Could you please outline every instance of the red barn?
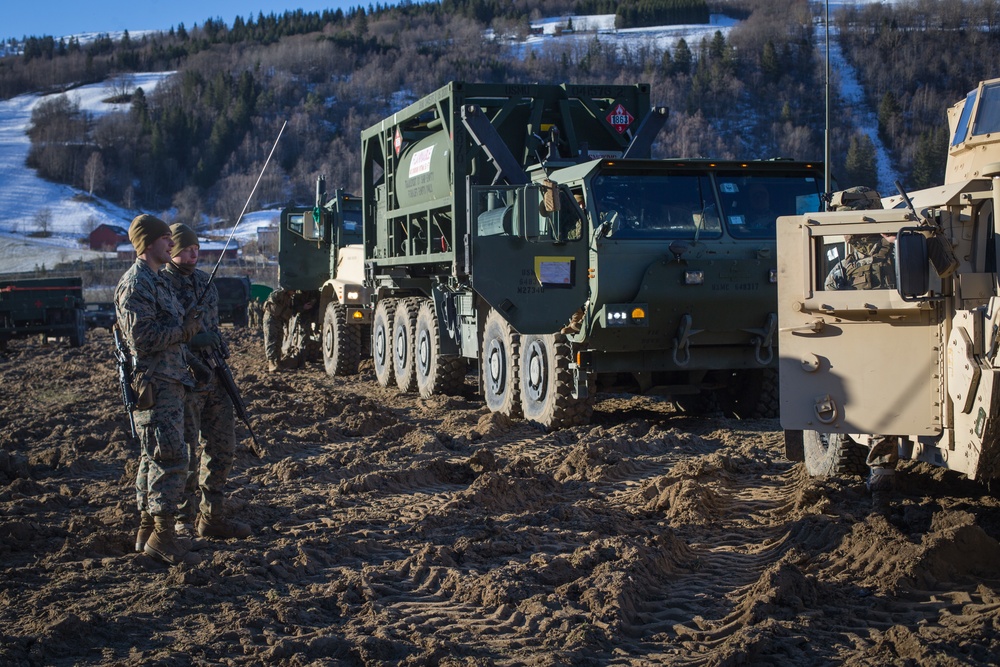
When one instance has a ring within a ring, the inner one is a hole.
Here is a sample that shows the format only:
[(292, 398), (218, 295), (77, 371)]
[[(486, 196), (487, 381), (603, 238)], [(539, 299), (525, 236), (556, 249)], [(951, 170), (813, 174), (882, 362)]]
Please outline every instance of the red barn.
[(128, 243), (128, 231), (122, 227), (116, 225), (100, 224), (89, 234), (89, 246), (91, 250), (106, 251), (110, 251), (115, 250), (121, 243)]

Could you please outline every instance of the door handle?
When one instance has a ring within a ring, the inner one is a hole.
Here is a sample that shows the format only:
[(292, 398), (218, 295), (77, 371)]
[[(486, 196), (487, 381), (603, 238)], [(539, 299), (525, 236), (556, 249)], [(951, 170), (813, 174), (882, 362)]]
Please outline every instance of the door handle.
[(780, 332), (805, 333), (818, 333), (822, 331), (825, 325), (824, 320), (816, 320), (808, 324), (800, 326), (783, 328), (779, 329)]

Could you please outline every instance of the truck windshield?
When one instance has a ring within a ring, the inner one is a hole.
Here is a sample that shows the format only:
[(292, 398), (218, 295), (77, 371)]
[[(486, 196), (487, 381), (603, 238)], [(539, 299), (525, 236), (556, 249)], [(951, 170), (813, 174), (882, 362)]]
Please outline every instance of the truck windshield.
[(775, 223), (778, 216), (802, 214), (821, 210), (821, 183), (814, 175), (798, 173), (748, 173), (741, 171), (732, 173), (720, 172), (717, 176), (720, 200), (724, 219), (731, 236), (735, 238), (775, 238)]
[(721, 235), (721, 225), (708, 174), (674, 174), (630, 172), (623, 174), (608, 174), (597, 176), (592, 182), (593, 194), (600, 224), (606, 225), (608, 237), (636, 239), (715, 237)]

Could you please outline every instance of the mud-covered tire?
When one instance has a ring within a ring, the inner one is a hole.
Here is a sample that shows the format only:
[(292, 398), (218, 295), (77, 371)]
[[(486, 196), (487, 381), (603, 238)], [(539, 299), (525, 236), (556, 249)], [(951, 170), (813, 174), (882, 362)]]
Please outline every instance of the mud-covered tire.
[(433, 303), (430, 299), (424, 299), (420, 305), (416, 316), (414, 340), (414, 355), (417, 391), (421, 397), (428, 398), (436, 394), (454, 394), (459, 393), (464, 382), (466, 363), (464, 358), (456, 355), (445, 355), (441, 354), (440, 329)]
[(849, 436), (840, 433), (828, 434), (806, 429), (803, 433), (803, 452), (806, 469), (811, 476), (820, 478), (850, 475), (865, 476), (868, 472), (867, 460), (868, 449), (852, 440)]
[(371, 354), (377, 383), (383, 387), (389, 387), (394, 378), (392, 359), (392, 326), (397, 303), (395, 299), (380, 299), (376, 305), (373, 315), (371, 343)]
[(790, 461), (797, 462), (801, 462), (805, 460), (803, 431), (799, 430), (784, 430), (784, 448), (785, 458)]
[(419, 310), (421, 299), (413, 298), (406, 298), (399, 302), (395, 311), (391, 333), (393, 375), (397, 386), (403, 393), (412, 393), (417, 390), (414, 340), (417, 314)]
[(338, 303), (332, 302), (327, 305), (324, 315), (321, 336), (323, 360), (326, 372), (330, 377), (352, 375), (357, 374), (360, 361), (362, 344), (361, 335), (361, 326), (348, 324), (346, 307)]
[(776, 369), (751, 369), (732, 372), (726, 386), (718, 392), (719, 405), (726, 416), (741, 419), (778, 418), (780, 406), (778, 391), (778, 377)]
[(86, 337), (86, 324), (84, 314), (82, 310), (76, 310), (74, 316), (74, 327), (69, 336), (69, 346), (75, 348), (81, 347), (85, 343)]
[(570, 369), (571, 345), (564, 334), (546, 334), (542, 335), (525, 335), (521, 337), (520, 366), (521, 403), (524, 418), (549, 430), (590, 423), (593, 410), (595, 392), (591, 390), (585, 398), (574, 398), (572, 388), (573, 375)]
[(483, 395), (487, 406), (491, 411), (501, 413), (514, 418), (522, 417), (520, 378), (520, 336), (500, 314), (492, 309), (487, 316), (483, 333), (483, 343), (481, 349), (481, 379)]

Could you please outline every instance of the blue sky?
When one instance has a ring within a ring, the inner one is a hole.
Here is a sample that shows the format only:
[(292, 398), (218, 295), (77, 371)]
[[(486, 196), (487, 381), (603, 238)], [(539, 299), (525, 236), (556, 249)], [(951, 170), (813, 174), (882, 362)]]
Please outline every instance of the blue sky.
[[(189, 29), (195, 24), (202, 25), (206, 19), (220, 18), (230, 26), (236, 16), (257, 16), (259, 12), (280, 14), (288, 10), (319, 11), (325, 9), (348, 9), (359, 6), (367, 7), (374, 2), (355, 0), (233, 0), (13, 0), (5, 3), (0, 24), (0, 39), (50, 35), (57, 37), (82, 33), (155, 30), (167, 30), (182, 23)], [(382, 0), (382, 5), (398, 4), (398, 0)]]

